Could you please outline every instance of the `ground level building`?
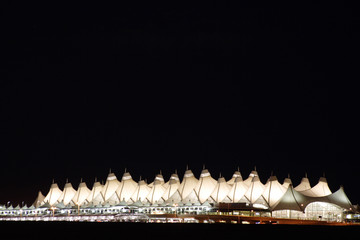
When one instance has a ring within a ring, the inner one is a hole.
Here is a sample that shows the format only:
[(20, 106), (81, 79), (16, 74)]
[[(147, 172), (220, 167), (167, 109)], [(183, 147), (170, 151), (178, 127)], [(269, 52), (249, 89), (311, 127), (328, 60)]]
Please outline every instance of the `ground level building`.
[(221, 175), (216, 181), (207, 169), (203, 169), (199, 178), (195, 177), (191, 170), (187, 169), (181, 181), (176, 172), (172, 174), (169, 180), (165, 181), (161, 173), (156, 175), (154, 181), (149, 184), (143, 180), (137, 182), (133, 180), (129, 172), (125, 172), (119, 181), (115, 174), (110, 172), (104, 185), (96, 181), (90, 190), (85, 183), (81, 181), (76, 191), (68, 181), (62, 190), (54, 181), (45, 197), (40, 191), (32, 206), (22, 206), (0, 205), (0, 217), (4, 218), (13, 217), (86, 216), (96, 216), (100, 215), (111, 216), (122, 214), (141, 214), (145, 215), (164, 214), (220, 215), (222, 214), (248, 216), (263, 216), (294, 219), (306, 219), (341, 222), (349, 218), (349, 214), (356, 214), (357, 208), (351, 204), (342, 187), (335, 192), (331, 192), (326, 179), (322, 176), (315, 186), (311, 187), (306, 175), (298, 186), (294, 187), (290, 178), (286, 178), (281, 184), (275, 176), (270, 176), (265, 184), (261, 182), (256, 170), (252, 171), (244, 181), (240, 172), (236, 171), (231, 179), (226, 181)]

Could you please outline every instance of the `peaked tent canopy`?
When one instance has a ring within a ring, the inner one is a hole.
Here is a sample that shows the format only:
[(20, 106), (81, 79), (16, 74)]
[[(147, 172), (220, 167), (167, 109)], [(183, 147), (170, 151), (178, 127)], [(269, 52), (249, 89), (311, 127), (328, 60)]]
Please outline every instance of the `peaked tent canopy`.
[(87, 202), (89, 203), (93, 203), (93, 205), (97, 205), (97, 204), (105, 202), (104, 201), (104, 199), (101, 193), (101, 191), (103, 187), (100, 182), (95, 181), (93, 185), (92, 189), (90, 193), (86, 199)]
[(151, 189), (146, 183), (144, 180), (140, 180), (138, 183), (137, 187), (134, 192), (131, 198), (133, 201), (134, 202), (139, 202), (137, 201), (145, 202), (146, 197), (147, 197)]
[(303, 177), (300, 184), (294, 188), (296, 191), (300, 192), (305, 191), (311, 189), (311, 187), (308, 177), (307, 179), (307, 175), (304, 176), (306, 177)]
[(40, 204), (42, 205), (46, 203), (47, 203), (51, 206), (56, 205), (54, 204), (58, 203), (58, 200), (62, 194), (62, 191), (61, 191), (56, 183), (53, 183), (51, 186), (49, 191), (46, 197), (44, 198), (43, 203)]
[(246, 180), (244, 180), (244, 183), (249, 187), (251, 184), (253, 178), (257, 176), (258, 178), (258, 174), (256, 170), (255, 170), (251, 171), (251, 172)]
[(316, 197), (320, 197), (329, 195), (332, 193), (330, 189), (329, 188), (327, 181), (325, 177), (321, 177), (319, 180), (318, 184), (313, 187), (310, 189), (305, 190), (303, 191), (299, 191), (303, 194), (307, 196)]
[(33, 204), (32, 205), (36, 208), (38, 208), (44, 200), (45, 198), (41, 192), (42, 191), (39, 191), (37, 196)]
[(258, 176), (254, 176), (252, 179), (251, 183), (246, 193), (245, 192), (245, 196), (251, 203), (255, 203), (261, 196), (264, 190), (265, 189), (263, 184), (261, 182)]
[(283, 184), (281, 185), (287, 189), (291, 183), (292, 186), (292, 182), (289, 175), (286, 179), (285, 177)]
[(221, 177), (218, 180), (214, 190), (211, 195), (211, 198), (217, 203), (224, 201), (228, 194), (231, 188), (229, 184), (226, 182), (225, 178)]
[(134, 193), (136, 189), (138, 184), (133, 180), (129, 172), (125, 172), (122, 178), (122, 180), (119, 186), (116, 191), (117, 194), (120, 200), (123, 201), (128, 202)]
[(204, 203), (210, 196), (214, 189), (217, 183), (217, 181), (211, 177), (211, 175), (207, 169), (203, 169), (201, 173), (200, 178), (195, 188), (195, 192), (199, 199), (200, 203)]
[(164, 200), (165, 201), (171, 197), (178, 189), (180, 185), (180, 183), (178, 175), (175, 173), (171, 175), (168, 186), (165, 191), (162, 197)]
[(284, 194), (286, 192), (286, 188), (281, 185), (278, 181), (276, 177), (277, 176), (271, 176), (265, 186), (264, 193), (263, 191), (262, 195), (270, 207), (274, 206), (281, 198)]
[(67, 182), (64, 187), (64, 189), (61, 196), (59, 197), (58, 202), (62, 202), (65, 204), (63, 205), (68, 205), (71, 201), (75, 195), (76, 194), (76, 190), (73, 188), (71, 183)]
[(236, 203), (240, 201), (244, 196), (248, 188), (248, 187), (244, 182), (241, 177), (237, 177), (239, 178), (236, 178), (234, 183), (231, 188), (228, 194), (228, 196), (233, 203)]
[(158, 174), (155, 179), (153, 183), (152, 187), (147, 197), (148, 201), (152, 204), (158, 203), (165, 191), (164, 182), (164, 180), (161, 174)]
[(321, 201), (330, 203), (338, 206), (344, 209), (352, 211), (353, 209), (354, 211), (353, 206), (345, 193), (343, 187), (340, 187), (337, 191), (331, 194), (320, 198), (315, 198), (318, 200), (316, 201)]
[(241, 178), (242, 180), (242, 176), (239, 170), (235, 171), (232, 177), (229, 181), (227, 181), (228, 184), (232, 186), (235, 182), (236, 177), (237, 178)]
[(279, 201), (273, 205), (272, 209), (273, 211), (278, 210), (292, 210), (304, 212), (305, 208), (308, 204), (312, 202), (312, 201), (311, 197), (306, 196), (298, 192), (294, 189), (292, 185), (289, 185), (288, 189), (286, 191)]
[(105, 201), (106, 201), (111, 197), (112, 197), (115, 192), (118, 188), (120, 184), (120, 183), (115, 175), (115, 174), (110, 172), (108, 175), (107, 180), (104, 186), (101, 191), (101, 193)]
[(91, 193), (91, 192), (88, 188), (85, 182), (80, 182), (78, 189), (72, 200), (72, 202), (76, 205), (77, 205), (81, 206), (86, 200)]
[(185, 199), (195, 188), (198, 182), (198, 178), (197, 180), (191, 170), (186, 170), (184, 175), (183, 180), (180, 185), (178, 189), (182, 199)]

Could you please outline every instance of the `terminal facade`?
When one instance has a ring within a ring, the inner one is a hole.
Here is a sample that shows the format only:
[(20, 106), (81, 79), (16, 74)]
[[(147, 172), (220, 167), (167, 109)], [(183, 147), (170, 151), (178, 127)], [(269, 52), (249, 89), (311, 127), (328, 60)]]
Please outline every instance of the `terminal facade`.
[(286, 178), (281, 184), (275, 176), (270, 176), (265, 184), (261, 182), (256, 170), (252, 171), (247, 178), (243, 179), (239, 171), (235, 171), (231, 179), (227, 180), (220, 176), (216, 181), (207, 169), (203, 169), (200, 175), (197, 179), (191, 170), (187, 169), (181, 182), (177, 173), (172, 174), (169, 180), (165, 181), (161, 173), (156, 176), (153, 182), (149, 184), (142, 180), (138, 182), (134, 181), (129, 172), (125, 172), (120, 181), (115, 174), (110, 172), (104, 185), (96, 180), (90, 190), (86, 183), (81, 181), (76, 191), (68, 181), (61, 190), (57, 183), (52, 183), (48, 192), (45, 197), (40, 191), (32, 206), (18, 206), (0, 205), (0, 219), (22, 218), (24, 220), (60, 216), (113, 216), (121, 214), (140, 214), (144, 215), (179, 214), (202, 214), (207, 215), (222, 214), (252, 216), (267, 216), (275, 218), (306, 219), (342, 222), (348, 214), (356, 213), (356, 209), (345, 194), (343, 187), (334, 192), (329, 189), (327, 181), (324, 177), (320, 177), (319, 182), (312, 188), (306, 175), (302, 180), (300, 184), (294, 187), (290, 178)]

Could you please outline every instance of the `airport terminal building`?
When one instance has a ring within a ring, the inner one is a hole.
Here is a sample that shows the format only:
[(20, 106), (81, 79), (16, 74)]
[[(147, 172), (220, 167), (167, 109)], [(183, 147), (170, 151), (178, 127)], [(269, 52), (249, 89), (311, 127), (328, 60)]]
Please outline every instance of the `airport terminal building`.
[(74, 216), (96, 216), (109, 217), (118, 215), (123, 213), (149, 215), (153, 216), (157, 214), (200, 215), (228, 214), (230, 215), (267, 216), (275, 218), (305, 219), (343, 222), (347, 214), (357, 212), (345, 193), (343, 187), (334, 192), (329, 189), (326, 177), (320, 177), (319, 182), (312, 187), (306, 175), (302, 180), (300, 184), (294, 187), (290, 178), (286, 178), (281, 184), (275, 176), (270, 176), (265, 184), (261, 182), (256, 170), (252, 171), (247, 178), (243, 179), (239, 171), (235, 171), (231, 179), (227, 180), (220, 176), (216, 181), (207, 169), (203, 169), (200, 176), (196, 178), (191, 170), (187, 169), (181, 182), (177, 173), (172, 174), (169, 180), (165, 181), (161, 173), (156, 176), (153, 182), (148, 183), (142, 179), (138, 182), (134, 181), (130, 173), (125, 171), (120, 180), (114, 173), (109, 173), (105, 184), (95, 181), (90, 190), (86, 183), (81, 181), (75, 190), (71, 183), (67, 182), (62, 190), (54, 181), (45, 197), (40, 191), (32, 206), (22, 206), (0, 205), (0, 221), (16, 217), (25, 220), (59, 216), (67, 217)]

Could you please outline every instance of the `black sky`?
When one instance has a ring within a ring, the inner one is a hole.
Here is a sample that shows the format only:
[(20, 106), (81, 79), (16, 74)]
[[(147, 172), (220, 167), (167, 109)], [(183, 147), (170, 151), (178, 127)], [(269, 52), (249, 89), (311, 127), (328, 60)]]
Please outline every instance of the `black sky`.
[(353, 10), (344, 8), (299, 10), (237, 8), (220, 6), (192, 7), (185, 10), (172, 6), (163, 7), (147, 6), (37, 6), (27, 5), (3, 6), (1, 16), (1, 73), (0, 148), (1, 169), (0, 180), (0, 203), (11, 201), (14, 205), (24, 200), (29, 205), (39, 190), (46, 194), (53, 178), (62, 188), (67, 177), (76, 188), (81, 177), (91, 186), (95, 177), (105, 180), (110, 167), (121, 178), (125, 166), (137, 181), (140, 175), (150, 181), (161, 169), (166, 179), (176, 169), (182, 178), (187, 163), (198, 177), (204, 163), (216, 179), (221, 172), (228, 179), (238, 167), (245, 178), (255, 165), (264, 184), (272, 171), (281, 181), (289, 173), (296, 186), (307, 171), (313, 186), (325, 172), (331, 189), (335, 192), (342, 184), (353, 203), (359, 203), (358, 181), (359, 162), (358, 72), (359, 17)]

